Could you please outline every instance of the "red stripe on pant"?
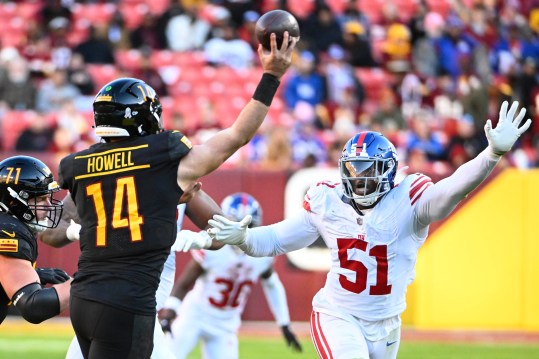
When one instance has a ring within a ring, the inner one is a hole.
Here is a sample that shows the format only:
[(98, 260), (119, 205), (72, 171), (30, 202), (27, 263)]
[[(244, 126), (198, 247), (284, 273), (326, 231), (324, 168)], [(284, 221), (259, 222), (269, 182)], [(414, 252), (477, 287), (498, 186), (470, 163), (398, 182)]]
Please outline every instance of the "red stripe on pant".
[(311, 336), (316, 349), (320, 358), (323, 359), (333, 359), (333, 354), (332, 356), (331, 350), (327, 341), (323, 333), (320, 323), (319, 313), (312, 310), (311, 319)]

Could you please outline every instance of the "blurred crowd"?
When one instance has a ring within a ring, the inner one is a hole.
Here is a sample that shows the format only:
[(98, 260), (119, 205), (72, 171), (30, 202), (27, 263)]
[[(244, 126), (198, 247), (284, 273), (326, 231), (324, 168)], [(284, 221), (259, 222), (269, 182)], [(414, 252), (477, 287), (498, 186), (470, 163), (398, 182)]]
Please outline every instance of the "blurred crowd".
[(522, 168), (539, 167), (539, 0), (298, 0), (294, 1), (188, 0), (126, 0), (108, 1), (35, 0), (18, 2), (0, 2), (0, 20), (4, 23), (0, 39), (0, 144), (3, 151), (50, 151), (61, 155), (78, 150), (98, 141), (91, 130), (93, 94), (105, 83), (121, 75), (141, 78), (157, 91), (163, 104), (166, 128), (183, 131), (195, 142), (201, 142), (215, 131), (229, 125), (252, 94), (260, 76), (254, 27), (261, 13), (278, 8), (290, 11), (299, 21), (301, 34), (292, 68), (285, 77), (265, 123), (251, 142), (225, 164), (231, 167), (245, 167), (268, 170), (288, 170), (316, 166), (335, 166), (345, 142), (356, 132), (366, 129), (383, 132), (397, 146), (400, 160), (410, 166), (410, 171), (420, 171), (437, 177), (446, 175), (487, 147), (483, 127), (487, 118), (496, 122), (499, 104), (506, 99), (517, 99), (534, 121), (532, 128), (521, 139), (505, 164)]

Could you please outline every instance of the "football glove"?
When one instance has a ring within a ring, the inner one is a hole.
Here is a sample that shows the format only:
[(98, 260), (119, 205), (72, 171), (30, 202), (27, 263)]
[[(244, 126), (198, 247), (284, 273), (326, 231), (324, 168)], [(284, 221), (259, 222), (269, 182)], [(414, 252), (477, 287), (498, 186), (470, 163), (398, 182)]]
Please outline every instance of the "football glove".
[(285, 325), (281, 326), (281, 331), (286, 341), (288, 347), (293, 351), (298, 352), (302, 352), (302, 348), (294, 333), (291, 331), (288, 325)]
[(239, 222), (232, 221), (220, 215), (214, 215), (207, 223), (212, 227), (206, 232), (215, 239), (223, 243), (233, 245), (240, 245), (244, 243), (246, 237), (247, 229), (252, 219), (251, 215), (246, 216)]
[(209, 234), (205, 231), (198, 232), (194, 232), (189, 230), (181, 230), (177, 235), (176, 240), (171, 249), (177, 252), (186, 252), (190, 250), (196, 249), (200, 249), (209, 248), (212, 243), (212, 239)]
[(77, 241), (80, 239), (80, 235), (81, 225), (77, 223), (71, 219), (70, 224), (67, 228), (66, 231), (66, 237), (71, 241)]
[(40, 281), (43, 286), (47, 284), (58, 284), (63, 283), (67, 281), (72, 278), (65, 272), (61, 269), (57, 268), (36, 268), (35, 270), (39, 277)]
[(526, 113), (526, 109), (523, 107), (515, 118), (515, 115), (519, 105), (518, 101), (514, 101), (508, 111), (508, 102), (504, 101), (500, 107), (499, 120), (495, 129), (492, 128), (491, 120), (487, 120), (485, 127), (485, 133), (489, 143), (489, 146), (495, 155), (501, 156), (510, 150), (521, 134), (525, 132), (531, 125), (531, 119), (529, 119), (519, 128), (520, 125)]

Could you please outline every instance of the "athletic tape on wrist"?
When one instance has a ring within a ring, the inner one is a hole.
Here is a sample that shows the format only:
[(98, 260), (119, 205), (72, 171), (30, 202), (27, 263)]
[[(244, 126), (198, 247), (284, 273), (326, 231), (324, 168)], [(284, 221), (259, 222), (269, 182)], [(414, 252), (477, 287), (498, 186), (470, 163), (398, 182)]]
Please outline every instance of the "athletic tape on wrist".
[(169, 296), (166, 300), (164, 304), (164, 308), (173, 310), (177, 313), (179, 312), (182, 301), (178, 298), (174, 296)]
[(279, 86), (280, 82), (277, 77), (273, 75), (268, 73), (264, 73), (252, 97), (253, 99), (261, 102), (265, 105), (269, 107), (271, 104), (274, 96)]

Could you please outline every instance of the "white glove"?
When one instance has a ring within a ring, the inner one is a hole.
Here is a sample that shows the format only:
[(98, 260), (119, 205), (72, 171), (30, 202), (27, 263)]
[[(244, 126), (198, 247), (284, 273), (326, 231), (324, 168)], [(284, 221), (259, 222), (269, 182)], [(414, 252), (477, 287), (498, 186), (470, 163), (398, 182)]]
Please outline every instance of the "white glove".
[(244, 243), (246, 237), (247, 229), (252, 219), (251, 215), (246, 216), (239, 222), (232, 221), (220, 215), (214, 215), (212, 219), (208, 220), (208, 224), (213, 227), (208, 230), (209, 235), (214, 237), (217, 240), (223, 243), (233, 245), (240, 245)]
[(172, 250), (178, 252), (186, 252), (190, 250), (196, 249), (200, 249), (209, 248), (212, 243), (212, 239), (209, 234), (205, 231), (198, 232), (194, 232), (189, 230), (181, 230), (177, 235), (176, 240), (172, 247)]
[(519, 129), (519, 126), (526, 113), (526, 109), (522, 108), (516, 117), (514, 117), (519, 105), (518, 101), (513, 102), (509, 110), (507, 110), (508, 106), (508, 102), (504, 101), (501, 106), (500, 110), (498, 123), (495, 129), (492, 129), (491, 120), (487, 120), (485, 127), (485, 133), (489, 143), (489, 146), (495, 155), (501, 156), (510, 150), (521, 134), (525, 132), (531, 125), (531, 119), (528, 119)]
[(80, 235), (81, 225), (75, 222), (71, 218), (70, 225), (67, 227), (66, 232), (66, 237), (71, 241), (77, 241), (80, 239)]

